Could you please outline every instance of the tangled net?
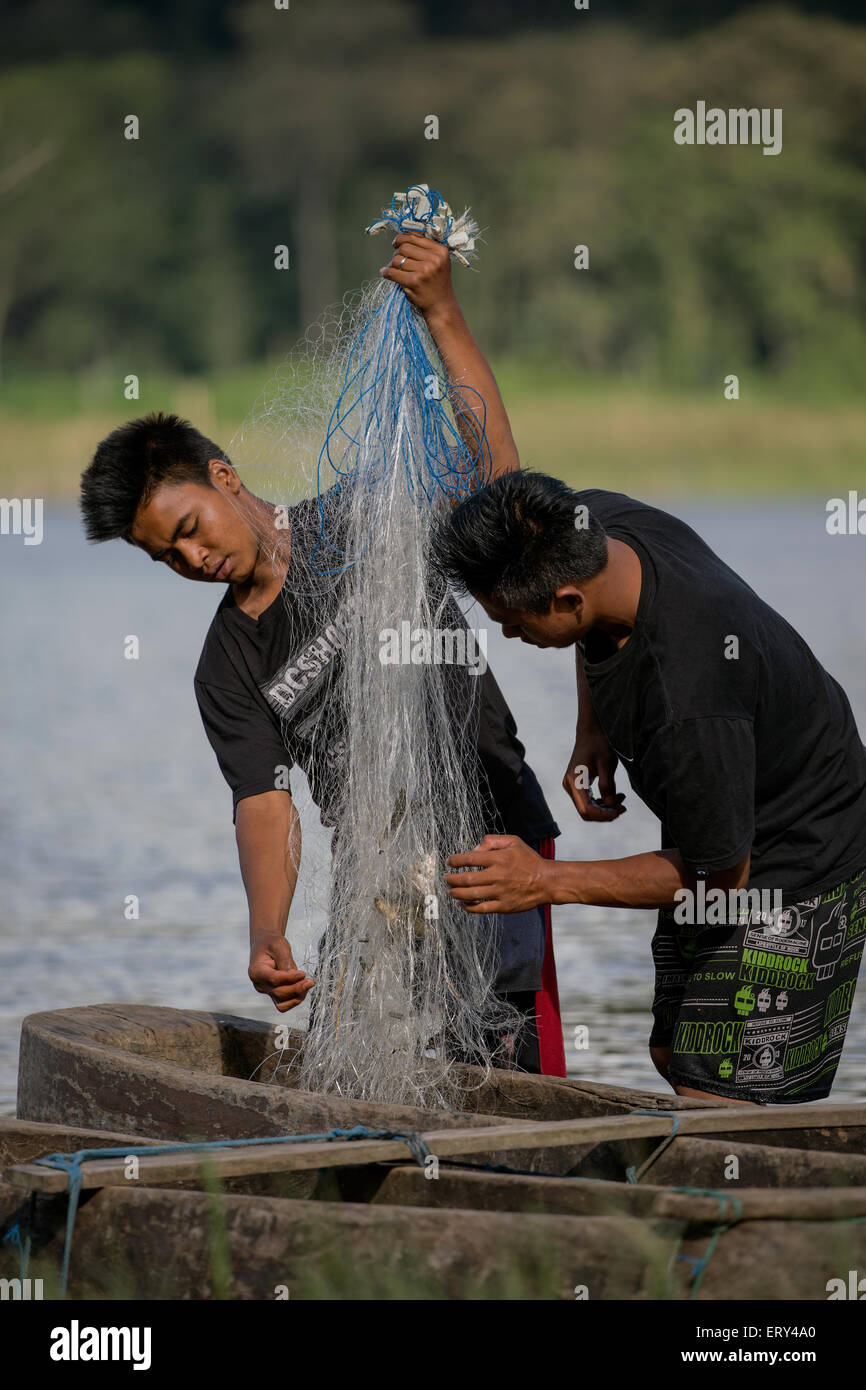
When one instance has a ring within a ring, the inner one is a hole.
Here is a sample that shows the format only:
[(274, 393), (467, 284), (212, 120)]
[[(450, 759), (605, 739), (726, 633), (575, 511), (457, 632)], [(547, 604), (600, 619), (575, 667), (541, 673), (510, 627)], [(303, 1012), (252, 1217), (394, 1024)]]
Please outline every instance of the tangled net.
[[(513, 1041), (522, 1021), (492, 990), (498, 955), (494, 918), (468, 914), (447, 895), (442, 879), (448, 855), (472, 847), (492, 825), (489, 792), (475, 753), (484, 667), (461, 613), (430, 561), (429, 542), (435, 516), (488, 475), (482, 408), (472, 414), (468, 392), (450, 388), (423, 320), (397, 284), (381, 281), (364, 286), (313, 328), (277, 374), (228, 451), (247, 488), (274, 507), (274, 529), (255, 520), (260, 542), (278, 563), (281, 521), (289, 523), (290, 562), (282, 594), (291, 634), (280, 714), (286, 745), (306, 771), (324, 823), (334, 825), (326, 929), (318, 948), (310, 1024), (301, 1061), (301, 1086), (358, 1098), (447, 1108), (459, 1103), (464, 1061), (490, 1067), (505, 1036)], [(397, 197), (382, 221), (405, 227), (410, 220), (469, 254), (476, 229), (467, 216), (456, 220), (440, 196), (422, 186)]]

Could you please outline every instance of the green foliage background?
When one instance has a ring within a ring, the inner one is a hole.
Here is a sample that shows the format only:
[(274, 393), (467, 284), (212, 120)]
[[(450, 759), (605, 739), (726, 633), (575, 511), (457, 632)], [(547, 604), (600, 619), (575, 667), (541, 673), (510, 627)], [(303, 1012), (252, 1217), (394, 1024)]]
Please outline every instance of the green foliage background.
[[(789, 400), (828, 414), (860, 403), (866, 343), (866, 31), (846, 18), (851, 6), (678, 5), (624, 4), (502, 6), (499, 26), (487, 7), (392, 0), (294, 0), (285, 12), (265, 3), (58, 3), (5, 4), (6, 43), (0, 73), (0, 412), (8, 423), (93, 413), (112, 422), (134, 412), (121, 394), (125, 375), (139, 375), (148, 404), (166, 404), (193, 379), (209, 383), (205, 424), (236, 422), (244, 392), (332, 301), (377, 271), (388, 247), (361, 234), (395, 189), (426, 179), (458, 207), (471, 204), (486, 233), (476, 274), (455, 270), (462, 302), (477, 336), (510, 378), (515, 405), (583, 398), (595, 412), (614, 389), (648, 412), (623, 458), (652, 426), (652, 405), (673, 398), (720, 400), (725, 375), (738, 374), (744, 400)], [(718, 106), (782, 107), (785, 148), (775, 159), (755, 147), (679, 147), (673, 142), (673, 111), (701, 99)], [(82, 441), (18, 439), (12, 427), (2, 481), (28, 467), (70, 472)], [(552, 455), (566, 458), (571, 417), (567, 412)], [(125, 140), (122, 123), (129, 113), (140, 118), (140, 140)], [(291, 270), (274, 269), (274, 246), (290, 246)], [(574, 246), (589, 245), (590, 270), (574, 270)], [(439, 116), (439, 140), (424, 139), (425, 115)], [(838, 467), (846, 475), (851, 420)], [(760, 426), (769, 441), (777, 432), (768, 415)]]

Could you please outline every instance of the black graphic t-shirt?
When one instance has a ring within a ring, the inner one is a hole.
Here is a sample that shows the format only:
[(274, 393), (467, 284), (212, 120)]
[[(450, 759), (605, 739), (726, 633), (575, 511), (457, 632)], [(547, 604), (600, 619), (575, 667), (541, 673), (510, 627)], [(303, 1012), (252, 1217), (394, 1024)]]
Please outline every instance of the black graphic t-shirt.
[[(206, 733), (233, 794), (234, 817), (241, 799), (275, 789), (278, 768), (297, 765), (305, 772), (324, 826), (338, 825), (345, 774), (346, 718), (337, 707), (337, 674), (352, 617), (344, 584), (328, 584), (326, 593), (312, 594), (309, 576), (297, 568), (308, 565), (321, 533), (318, 501), (313, 497), (291, 509), (291, 560), (283, 590), (256, 620), (235, 604), (231, 586), (220, 603), (208, 631), (195, 676), (196, 695)], [(524, 747), (517, 737), (516, 723), (489, 668), (477, 677), (481, 693), (477, 743), (487, 833), (511, 833), (531, 842), (560, 834), (535, 776), (524, 760)], [(449, 629), (466, 625), (458, 606), (451, 601), (447, 613)], [(297, 574), (299, 598), (293, 598), (293, 575)], [(447, 666), (439, 667), (447, 681)]]
[(712, 873), (734, 866), (751, 850), (750, 885), (808, 898), (841, 882), (866, 865), (866, 754), (845, 692), (821, 666), (799, 634), (712, 551), (688, 525), (673, 516), (621, 494), (592, 489), (576, 494), (610, 535), (633, 547), (641, 560), (642, 584), (635, 628), (618, 651), (603, 633), (591, 632), (583, 645), (586, 675), (599, 724), (624, 765), (634, 790), (663, 823), (663, 844), (677, 848), (691, 871)]

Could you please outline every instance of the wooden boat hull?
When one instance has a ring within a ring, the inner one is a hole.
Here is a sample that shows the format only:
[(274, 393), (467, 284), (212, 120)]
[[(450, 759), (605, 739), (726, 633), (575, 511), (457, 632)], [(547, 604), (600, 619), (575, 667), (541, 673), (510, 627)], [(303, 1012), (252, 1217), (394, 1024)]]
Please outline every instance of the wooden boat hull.
[[(18, 1115), (24, 1119), (147, 1134), (172, 1140), (251, 1138), (276, 1134), (319, 1133), (360, 1124), (375, 1128), (415, 1130), (494, 1124), (500, 1118), (555, 1120), (627, 1113), (634, 1108), (699, 1109), (702, 1103), (650, 1093), (501, 1071), (487, 1078), (477, 1069), (466, 1068), (466, 1109), (453, 1113), (357, 1101), (299, 1090), (290, 1065), (273, 1075), (274, 1029), (266, 1023), (229, 1016), (142, 1006), (94, 1006), (35, 1014), (23, 1020), (19, 1068)], [(574, 1171), (596, 1146), (578, 1146), (568, 1151), (500, 1154), (488, 1160), (541, 1171)], [(600, 1173), (620, 1178), (633, 1157), (629, 1148), (602, 1159)], [(290, 1032), (287, 1054), (292, 1057), (303, 1043), (303, 1033)]]
[[(703, 1102), (572, 1079), (546, 1078), (499, 1070), (488, 1077), (466, 1067), (465, 1108), (455, 1114), (367, 1103), (298, 1090), (291, 1064), (274, 1073), (274, 1029), (266, 1023), (224, 1015), (142, 1006), (96, 1006), (30, 1015), (22, 1026), (17, 1114), (23, 1119), (147, 1134), (164, 1139), (252, 1138), (271, 1134), (316, 1132), (362, 1124), (375, 1128), (418, 1129), (493, 1123), (495, 1116), (542, 1121), (624, 1114), (637, 1110), (682, 1110), (708, 1108)], [(863, 1181), (866, 1168), (866, 1109), (863, 1124), (792, 1131), (773, 1129), (771, 1108), (766, 1131), (676, 1141), (658, 1160), (657, 1179), (669, 1184), (725, 1185), (729, 1155), (740, 1158), (740, 1183), (774, 1186), (838, 1186)], [(656, 1140), (577, 1147), (567, 1152), (508, 1156), (510, 1166), (621, 1181), (655, 1151)], [(294, 1058), (303, 1041), (303, 1034), (290, 1029), (286, 1057)]]
[[(273, 1028), (229, 1016), (140, 1007), (102, 1006), (32, 1015), (23, 1025), (17, 1121), (0, 1121), (0, 1171), (48, 1152), (196, 1139), (243, 1139), (326, 1132), (359, 1124), (378, 1129), (446, 1132), (459, 1129), (478, 1148), (473, 1131), (507, 1124), (540, 1137), (540, 1147), (512, 1147), (445, 1158), (434, 1181), (416, 1164), (340, 1158), (341, 1167), (227, 1176), (218, 1195), (204, 1189), (201, 1175), (175, 1182), (162, 1159), (162, 1180), (101, 1186), (86, 1192), (77, 1217), (69, 1296), (160, 1298), (575, 1298), (686, 1298), (693, 1292), (693, 1272), (720, 1224), (724, 1227), (696, 1294), (700, 1299), (826, 1299), (828, 1283), (866, 1265), (866, 1105), (829, 1108), (807, 1107), (809, 1128), (785, 1128), (785, 1108), (766, 1110), (766, 1128), (740, 1131), (760, 1114), (732, 1105), (730, 1132), (719, 1106), (581, 1081), (466, 1070), (466, 1108), (458, 1114), (365, 1103), (300, 1091), (291, 1067), (272, 1074)], [(56, 1279), (65, 1227), (66, 1196), (42, 1194), (36, 1204), (33, 1258), (48, 1280)], [(0, 1179), (0, 1234), (7, 1234), (24, 1212), (21, 1188)], [(683, 1132), (666, 1144), (665, 1119), (640, 1117), (657, 1111), (678, 1115)], [(3, 1244), (2, 1276), (13, 1277), (14, 1250)], [(652, 1137), (618, 1138), (622, 1124)], [(558, 1124), (568, 1127), (555, 1147), (548, 1138)], [(288, 1053), (302, 1046), (302, 1034), (292, 1033)], [(605, 1137), (577, 1141), (599, 1125)]]
[[(325, 1182), (313, 1195), (344, 1200), (302, 1200), (254, 1191), (258, 1180), (231, 1179), (223, 1195), (177, 1187), (114, 1186), (89, 1193), (78, 1211), (68, 1293), (71, 1298), (202, 1299), (409, 1298), (574, 1299), (577, 1292), (594, 1299), (685, 1299), (690, 1293), (691, 1262), (705, 1254), (720, 1214), (716, 1199), (654, 1185), (575, 1181), (543, 1175), (494, 1174), (454, 1164), (432, 1182), (417, 1165), (370, 1165), (341, 1172), (343, 1191), (334, 1193)], [(698, 1291), (699, 1299), (826, 1300), (829, 1281), (866, 1262), (865, 1187), (846, 1191), (738, 1189), (743, 1219), (722, 1233)], [(148, 1138), (0, 1119), (0, 1169), (51, 1152), (91, 1147), (125, 1149)], [(31, 1277), (44, 1278), (47, 1297), (55, 1296), (66, 1221), (66, 1196), (39, 1197), (32, 1232)], [(21, 1190), (0, 1179), (0, 1238), (25, 1218)], [(0, 1278), (15, 1278), (16, 1250), (0, 1243)]]

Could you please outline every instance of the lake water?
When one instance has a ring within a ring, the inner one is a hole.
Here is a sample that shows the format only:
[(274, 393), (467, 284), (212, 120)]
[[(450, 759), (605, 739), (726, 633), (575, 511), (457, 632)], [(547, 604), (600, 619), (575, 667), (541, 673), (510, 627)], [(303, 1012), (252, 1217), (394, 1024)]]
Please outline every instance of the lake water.
[[(30, 1012), (104, 1002), (135, 1002), (228, 1012), (279, 1021), (271, 1003), (254, 992), (247, 979), (246, 904), (237, 864), (229, 794), (200, 725), (191, 682), (203, 637), (222, 590), (182, 581), (122, 543), (88, 547), (74, 511), (47, 511), (42, 545), (25, 547), (22, 537), (0, 536), (0, 650), (3, 771), (0, 800), (0, 1113), (13, 1114), (20, 1020)], [(739, 505), (668, 501), (753, 587), (796, 626), (849, 695), (862, 733), (866, 728), (866, 537), (826, 535), (823, 499), (812, 502)], [(569, 1071), (595, 1080), (665, 1090), (648, 1059), (652, 970), (649, 949), (654, 913), (565, 906), (553, 912)], [(616, 857), (658, 847), (658, 823), (632, 794), (627, 814), (608, 827), (583, 824), (560, 787), (573, 742), (575, 711), (573, 652), (532, 650), (489, 631), (489, 660), (518, 720), (522, 738), (563, 832), (557, 844), (558, 858)], [(864, 986), (856, 1000), (833, 1099), (866, 1099), (866, 993)], [(327, 836), (306, 812), (303, 886), (321, 877), (327, 855)], [(318, 936), (319, 922), (300, 891), (288, 931), (299, 959)], [(125, 660), (122, 643), (129, 633), (140, 638), (140, 660)], [(574, 1025), (588, 1025), (590, 1050), (574, 1051)], [(125, 920), (124, 901), (133, 893), (140, 900), (139, 920)]]

